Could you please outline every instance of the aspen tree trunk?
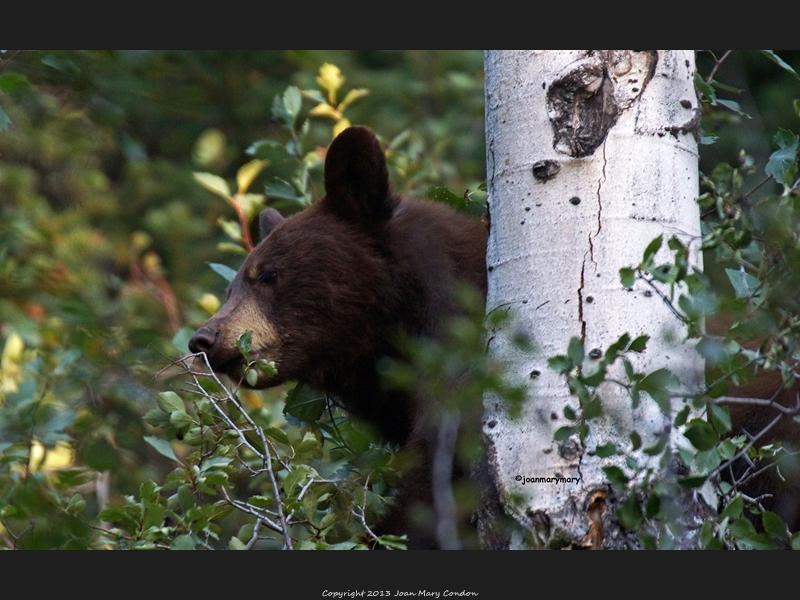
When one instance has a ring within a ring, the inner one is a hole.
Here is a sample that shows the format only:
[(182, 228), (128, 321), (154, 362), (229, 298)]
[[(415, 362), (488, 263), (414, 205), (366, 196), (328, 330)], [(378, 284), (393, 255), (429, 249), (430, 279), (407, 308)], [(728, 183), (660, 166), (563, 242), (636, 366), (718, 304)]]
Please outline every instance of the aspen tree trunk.
[[(672, 447), (685, 441), (671, 424), (674, 414), (666, 414), (646, 395), (635, 410), (624, 387), (606, 382), (599, 387), (603, 416), (593, 421), (583, 444), (577, 434), (555, 443), (554, 432), (571, 421), (564, 416), (565, 405), (579, 413), (577, 398), (570, 393), (564, 376), (548, 367), (548, 358), (566, 354), (570, 338), (579, 338), (585, 347), (585, 371), (623, 334), (651, 336), (645, 352), (630, 358), (636, 371), (648, 373), (666, 366), (681, 380), (678, 392), (694, 393), (703, 383), (703, 364), (667, 303), (640, 280), (628, 291), (620, 282), (619, 269), (640, 264), (645, 247), (657, 236), (664, 235), (663, 259), (671, 259), (665, 243), (673, 235), (691, 247), (690, 262), (700, 267), (697, 142), (700, 113), (694, 85), (694, 53), (689, 51), (489, 51), (485, 52), (487, 175), (490, 233), (487, 260), (489, 275), (487, 311), (508, 307), (514, 317), (510, 324), (490, 335), (489, 349), (506, 364), (511, 379), (528, 387), (530, 396), (515, 419), (501, 399), (487, 398), (484, 430), (488, 440), (491, 465), (504, 515), (512, 520), (511, 533), (502, 541), (483, 535), (487, 547), (533, 548), (544, 547), (638, 548), (639, 537), (619, 526), (613, 513), (623, 500), (601, 468), (611, 465), (625, 467), (626, 456), (637, 461), (640, 473), (661, 468), (642, 450), (666, 436)], [(674, 541), (675, 547), (694, 547), (705, 506), (691, 491), (681, 497), (687, 531)], [(594, 450), (610, 441), (624, 454), (599, 459)], [(521, 335), (530, 340), (533, 350), (520, 350), (511, 340)], [(624, 370), (615, 363), (608, 376), (624, 381)], [(642, 445), (635, 451), (629, 435), (636, 430)], [(493, 526), (483, 523), (483, 534)]]

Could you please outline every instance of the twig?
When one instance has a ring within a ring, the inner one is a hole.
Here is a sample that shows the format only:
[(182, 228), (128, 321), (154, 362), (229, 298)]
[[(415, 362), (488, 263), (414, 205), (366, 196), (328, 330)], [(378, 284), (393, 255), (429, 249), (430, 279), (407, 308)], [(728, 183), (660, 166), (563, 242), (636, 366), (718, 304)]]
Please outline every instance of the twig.
[(0, 73), (11, 63), (16, 56), (22, 52), (22, 50), (16, 50), (11, 53), (5, 60), (0, 60)]
[(688, 321), (685, 316), (676, 310), (669, 298), (655, 286), (653, 280), (646, 277), (639, 271), (638, 279), (642, 280), (649, 285), (649, 286), (662, 300), (668, 307), (673, 314), (682, 322), (686, 324)]
[[(186, 362), (190, 358), (201, 358), (208, 370), (204, 375), (212, 378), (222, 391), (225, 397), (220, 398), (204, 392), (200, 394), (209, 399), (225, 423), (238, 434), (242, 444), (262, 459), (263, 464), (268, 474), (277, 506), (278, 516), (281, 526), (275, 531), (282, 533), (284, 540), (283, 549), (293, 549), (292, 541), (289, 532), (289, 525), (281, 503), (282, 494), (272, 464), (272, 456), (270, 448), (275, 451), (274, 447), (267, 439), (261, 427), (257, 425), (241, 406), (236, 398), (222, 383), (217, 377), (211, 366), (206, 353), (201, 352), (185, 356), (178, 359), (181, 364), (187, 367), (186, 371), (191, 372)], [(221, 407), (221, 403), (226, 401), (233, 403), (262, 442), (264, 451), (260, 453), (246, 438), (244, 433)], [(200, 385), (197, 375), (192, 374), (195, 384)], [(228, 500), (232, 503), (240, 501)]]
[(706, 81), (710, 85), (713, 80), (713, 77), (721, 65), (728, 57), (731, 54), (732, 50), (727, 50), (721, 58), (716, 60), (715, 64)]
[(783, 416), (779, 414), (771, 422), (749, 441), (747, 445), (744, 447), (735, 455), (730, 459), (709, 473), (708, 478), (712, 478), (721, 472), (725, 468), (740, 458), (746, 455), (747, 451), (754, 445), (756, 441), (762, 437), (773, 427), (778, 423)]

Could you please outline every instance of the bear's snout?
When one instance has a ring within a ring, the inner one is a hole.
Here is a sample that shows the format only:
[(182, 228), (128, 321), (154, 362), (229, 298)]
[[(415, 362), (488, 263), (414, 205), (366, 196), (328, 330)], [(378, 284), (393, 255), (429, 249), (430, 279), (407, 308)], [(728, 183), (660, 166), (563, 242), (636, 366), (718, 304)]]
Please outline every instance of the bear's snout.
[(220, 336), (219, 332), (205, 325), (199, 329), (188, 342), (188, 346), (191, 352), (196, 354), (201, 352), (205, 353), (211, 363), (215, 348)]

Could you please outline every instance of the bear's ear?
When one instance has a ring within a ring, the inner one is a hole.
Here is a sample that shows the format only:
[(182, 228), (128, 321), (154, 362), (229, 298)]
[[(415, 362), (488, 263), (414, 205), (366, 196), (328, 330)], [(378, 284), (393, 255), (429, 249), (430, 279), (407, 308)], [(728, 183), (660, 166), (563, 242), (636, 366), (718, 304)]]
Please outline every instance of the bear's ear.
[(327, 152), (324, 175), (326, 195), (324, 200), (325, 206), (343, 218), (370, 225), (378, 224), (389, 219), (397, 203), (397, 198), (390, 193), (387, 168), (384, 154), (375, 136), (368, 128), (355, 126), (344, 130), (333, 140)]
[(261, 240), (265, 239), (274, 228), (284, 220), (284, 218), (278, 211), (273, 208), (267, 208), (262, 211), (259, 216), (259, 224)]

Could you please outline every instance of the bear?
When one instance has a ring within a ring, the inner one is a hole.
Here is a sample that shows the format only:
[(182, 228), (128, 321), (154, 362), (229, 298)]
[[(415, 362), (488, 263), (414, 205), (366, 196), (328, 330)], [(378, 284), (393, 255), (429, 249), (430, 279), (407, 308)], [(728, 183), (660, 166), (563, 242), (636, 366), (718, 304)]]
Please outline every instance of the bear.
[(488, 230), (484, 220), (456, 211), (443, 203), (402, 197), (390, 187), (386, 158), (376, 137), (367, 127), (353, 126), (342, 131), (329, 145), (324, 164), (324, 196), (306, 209), (285, 218), (272, 207), (262, 211), (259, 218), (261, 239), (231, 282), (227, 301), (192, 337), (188, 346), (193, 353), (205, 353), (212, 368), (240, 381), (245, 364), (235, 342), (246, 329), (252, 332), (252, 358), (274, 361), (278, 374), (259, 377), (253, 387), (264, 388), (295, 380), (338, 399), (348, 412), (372, 424), (387, 442), (412, 450), (418, 461), (410, 471), (403, 474), (396, 501), (376, 529), (378, 533), (408, 534), (408, 548), (440, 548), (434, 533), (426, 529), (415, 530), (409, 515), (416, 502), (432, 508), (431, 480), (437, 439), (431, 403), (415, 394), (390, 388), (380, 375), (381, 361), (402, 355), (397, 342), (402, 336), (440, 338), (444, 321), (461, 310), (455, 287), (464, 284), (471, 286), (484, 303), (487, 289), (486, 250)]
[[(721, 478), (749, 498), (757, 498), (762, 507), (779, 515), (793, 532), (800, 529), (800, 461), (797, 454), (800, 449), (800, 423), (793, 418), (800, 398), (800, 383), (795, 382), (787, 386), (780, 370), (751, 367), (739, 373), (728, 386), (725, 396), (739, 401), (726, 402), (720, 398), (721, 404), (729, 409), (731, 424), (730, 436), (745, 435), (757, 447), (778, 443), (787, 451), (779, 454), (779, 468), (764, 468), (774, 461), (764, 460), (754, 462), (749, 456), (738, 459), (728, 468), (721, 471)], [(735, 322), (732, 315), (721, 313), (706, 320), (706, 334), (718, 338), (730, 338), (730, 330)], [(762, 351), (768, 341), (763, 335), (750, 339), (737, 338), (735, 342), (750, 351)], [(718, 368), (708, 365), (707, 379), (709, 383), (720, 381), (721, 373)], [(761, 519), (745, 511), (757, 527), (761, 527)], [(752, 398), (762, 404), (747, 404)]]

